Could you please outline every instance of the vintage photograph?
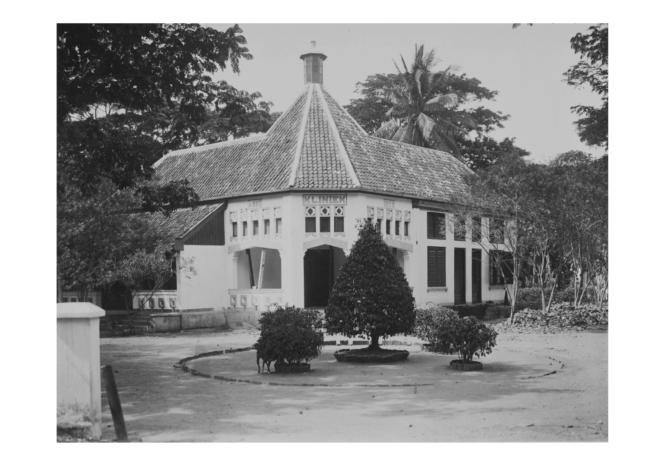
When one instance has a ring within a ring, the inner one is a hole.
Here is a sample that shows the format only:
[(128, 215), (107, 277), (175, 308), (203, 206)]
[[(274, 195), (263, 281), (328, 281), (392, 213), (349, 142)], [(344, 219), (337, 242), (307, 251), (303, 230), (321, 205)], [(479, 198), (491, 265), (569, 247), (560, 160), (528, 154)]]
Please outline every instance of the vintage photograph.
[(607, 443), (609, 439), (609, 358), (608, 23), (365, 24), (61, 23), (57, 32), (57, 443), (150, 443)]

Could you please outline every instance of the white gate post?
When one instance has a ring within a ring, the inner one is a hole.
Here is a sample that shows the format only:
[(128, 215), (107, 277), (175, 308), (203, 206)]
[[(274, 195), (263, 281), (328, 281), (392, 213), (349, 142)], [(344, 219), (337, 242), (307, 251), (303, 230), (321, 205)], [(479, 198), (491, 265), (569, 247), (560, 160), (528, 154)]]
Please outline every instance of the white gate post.
[(86, 436), (96, 440), (101, 438), (101, 400), (99, 318), (106, 314), (102, 309), (90, 303), (57, 303), (57, 419), (58, 427), (82, 430)]

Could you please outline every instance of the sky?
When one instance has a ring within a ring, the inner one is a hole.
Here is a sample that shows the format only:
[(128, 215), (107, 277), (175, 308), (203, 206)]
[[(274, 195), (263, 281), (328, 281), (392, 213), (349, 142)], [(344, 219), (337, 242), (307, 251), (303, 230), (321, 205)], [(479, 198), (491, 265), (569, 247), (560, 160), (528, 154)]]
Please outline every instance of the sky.
[[(273, 111), (282, 111), (288, 108), (303, 89), (302, 61), (298, 57), (308, 49), (312, 40), (316, 40), (316, 47), (327, 55), (324, 71), (324, 86), (342, 106), (359, 97), (355, 92), (355, 85), (375, 73), (395, 73), (395, 62), (400, 62), (400, 54), (409, 65), (414, 57), (415, 44), (424, 45), (426, 50), (435, 49), (441, 70), (452, 64), (460, 73), (480, 80), (485, 87), (499, 92), (494, 101), (482, 102), (485, 107), (511, 115), (502, 128), (489, 134), (496, 139), (516, 137), (516, 145), (531, 152), (531, 161), (547, 162), (558, 154), (571, 150), (581, 150), (596, 156), (602, 156), (605, 150), (586, 146), (579, 139), (572, 121), (579, 118), (569, 108), (578, 104), (600, 106), (600, 97), (586, 88), (575, 89), (564, 82), (562, 74), (580, 59), (570, 47), (570, 38), (579, 32), (585, 32), (591, 24), (537, 24), (513, 29), (511, 24), (240, 24), (254, 60), (241, 60), (239, 76), (228, 69), (213, 76), (215, 80), (225, 80), (237, 88), (252, 92), (257, 91), (274, 104)], [(232, 24), (205, 24), (223, 30)]]

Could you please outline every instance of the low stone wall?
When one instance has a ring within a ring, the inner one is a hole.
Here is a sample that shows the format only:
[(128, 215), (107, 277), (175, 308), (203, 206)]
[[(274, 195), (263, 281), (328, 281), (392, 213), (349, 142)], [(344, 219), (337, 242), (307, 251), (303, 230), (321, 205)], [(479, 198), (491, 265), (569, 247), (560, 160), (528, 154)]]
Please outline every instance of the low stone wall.
[(150, 314), (154, 323), (154, 330), (157, 333), (172, 332), (178, 332), (183, 330), (218, 327), (224, 325), (231, 327), (241, 326), (243, 324), (258, 325), (258, 320), (263, 312), (255, 307), (230, 307), (219, 310), (206, 309), (184, 310), (182, 312), (166, 313), (158, 313)]
[(218, 327), (226, 324), (226, 316), (224, 310), (215, 311), (211, 309), (210, 311), (198, 312), (187, 312), (181, 314), (181, 320), (182, 330), (202, 328)]
[(226, 324), (231, 327), (235, 327), (243, 323), (247, 323), (256, 326), (258, 325), (258, 320), (265, 310), (260, 310), (256, 307), (229, 307), (223, 309), (226, 316)]

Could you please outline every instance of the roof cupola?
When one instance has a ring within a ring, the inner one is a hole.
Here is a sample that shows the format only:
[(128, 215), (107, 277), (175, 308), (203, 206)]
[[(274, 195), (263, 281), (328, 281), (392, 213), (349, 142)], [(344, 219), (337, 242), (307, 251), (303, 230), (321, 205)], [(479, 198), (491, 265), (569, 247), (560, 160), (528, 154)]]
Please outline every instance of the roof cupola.
[(327, 57), (326, 55), (316, 48), (316, 42), (311, 40), (311, 46), (309, 50), (301, 55), (300, 57), (303, 61), (304, 65), (304, 79), (305, 85), (315, 83), (323, 85), (323, 62)]

